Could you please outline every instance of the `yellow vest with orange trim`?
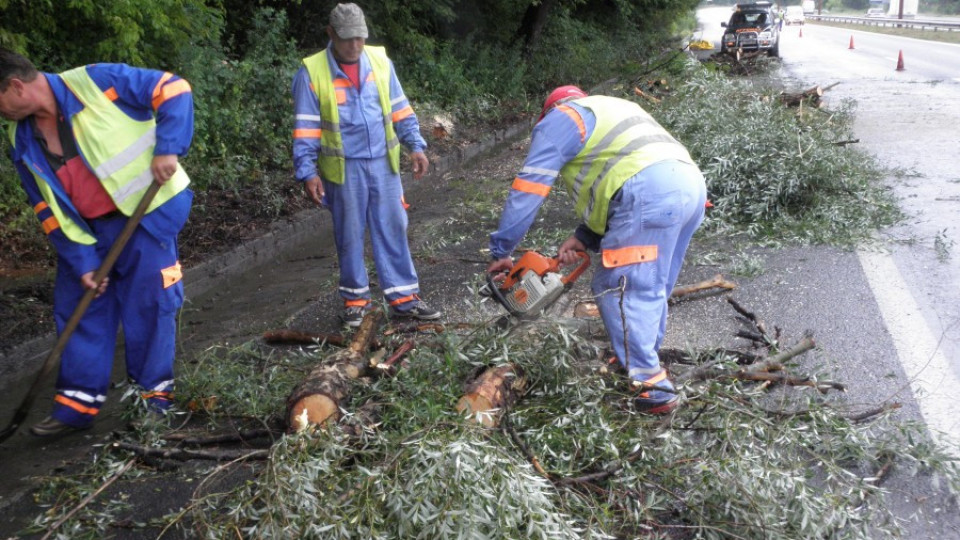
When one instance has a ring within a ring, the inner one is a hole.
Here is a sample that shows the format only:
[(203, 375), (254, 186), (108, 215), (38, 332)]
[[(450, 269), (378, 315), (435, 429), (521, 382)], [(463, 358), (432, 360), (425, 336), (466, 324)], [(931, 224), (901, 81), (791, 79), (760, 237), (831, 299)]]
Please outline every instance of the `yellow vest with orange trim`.
[[(323, 179), (341, 185), (345, 178), (345, 160), (340, 126), (338, 106), (327, 49), (302, 60), (310, 78), (312, 86), (318, 97), (322, 116), (319, 166)], [(400, 152), (399, 141), (393, 126), (389, 87), (390, 75), (390, 65), (384, 47), (365, 46), (364, 51), (369, 59), (378, 91), (382, 110), (388, 156), (392, 170), (397, 174), (400, 169)]]
[(581, 151), (561, 169), (560, 174), (568, 191), (574, 199), (577, 214), (592, 231), (600, 235), (605, 234), (610, 200), (628, 179), (652, 164), (666, 160), (677, 160), (693, 164), (693, 160), (685, 148), (636, 103), (622, 99), (604, 96), (591, 96), (571, 101), (592, 111), (597, 121), (592, 134)]
[[(119, 209), (126, 216), (131, 216), (139, 204), (142, 194), (154, 180), (150, 167), (153, 159), (156, 136), (156, 119), (142, 121), (131, 118), (108, 98), (87, 73), (86, 67), (79, 67), (59, 74), (64, 83), (85, 107), (71, 118), (71, 125), (79, 152)], [(52, 190), (43, 177), (29, 168), (36, 179), (38, 188), (60, 225), (62, 231), (72, 241), (87, 245), (94, 245), (97, 241), (87, 230), (70, 219), (61, 209)], [(178, 163), (176, 172), (160, 189), (146, 212), (152, 211), (188, 187), (189, 181), (187, 174)], [(15, 145), (15, 134), (11, 129), (11, 138)]]

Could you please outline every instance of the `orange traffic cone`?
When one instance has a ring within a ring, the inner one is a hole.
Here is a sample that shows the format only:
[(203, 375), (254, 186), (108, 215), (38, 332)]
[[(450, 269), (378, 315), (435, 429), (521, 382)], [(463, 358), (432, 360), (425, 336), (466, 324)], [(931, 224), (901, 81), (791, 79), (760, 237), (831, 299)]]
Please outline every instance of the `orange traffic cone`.
[(854, 39), (852, 35), (851, 35), (849, 43), (849, 49), (853, 50), (854, 49), (855, 49), (854, 43)]
[(903, 71), (905, 70), (902, 50), (900, 50), (896, 69), (898, 71)]

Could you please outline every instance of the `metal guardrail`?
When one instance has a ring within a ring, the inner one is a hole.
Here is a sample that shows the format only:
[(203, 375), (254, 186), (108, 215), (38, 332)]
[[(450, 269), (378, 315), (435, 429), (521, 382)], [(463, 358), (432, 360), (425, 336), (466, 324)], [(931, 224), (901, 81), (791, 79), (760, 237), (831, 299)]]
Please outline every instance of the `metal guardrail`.
[(924, 20), (912, 18), (908, 19), (901, 19), (885, 17), (862, 17), (819, 15), (807, 15), (806, 18), (814, 21), (835, 22), (853, 24), (862, 24), (867, 26), (900, 27), (934, 31), (960, 31), (960, 23), (946, 22), (934, 20)]

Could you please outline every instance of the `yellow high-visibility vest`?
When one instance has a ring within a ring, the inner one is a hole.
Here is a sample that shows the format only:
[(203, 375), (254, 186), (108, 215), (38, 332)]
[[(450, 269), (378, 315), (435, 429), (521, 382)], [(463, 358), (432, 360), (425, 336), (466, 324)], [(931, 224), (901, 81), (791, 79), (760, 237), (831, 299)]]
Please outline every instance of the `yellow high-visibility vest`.
[[(104, 187), (121, 213), (127, 216), (132, 215), (146, 190), (154, 180), (150, 167), (153, 158), (156, 139), (156, 123), (154, 118), (144, 121), (132, 119), (109, 99), (88, 74), (85, 67), (79, 67), (59, 74), (63, 81), (85, 107), (71, 118), (71, 123), (78, 150), (87, 164)], [(81, 244), (92, 245), (97, 241), (84, 226), (76, 223), (65, 214), (59, 205), (52, 189), (38, 172), (28, 167), (36, 179), (39, 190), (68, 238)], [(190, 182), (187, 174), (178, 164), (176, 173), (165, 183), (153, 200), (147, 212), (151, 211), (169, 200), (186, 188)], [(11, 138), (15, 146), (15, 132), (11, 129)]]
[(597, 119), (593, 133), (576, 157), (563, 166), (560, 172), (566, 188), (574, 200), (577, 214), (593, 232), (602, 235), (606, 232), (607, 215), (610, 200), (627, 180), (652, 164), (665, 160), (677, 160), (693, 164), (692, 159), (686, 149), (638, 105), (630, 101), (606, 96), (590, 96), (570, 102), (591, 110)]
[[(319, 163), (319, 168), (324, 179), (334, 183), (343, 184), (345, 176), (345, 160), (339, 120), (339, 112), (333, 80), (333, 74), (326, 49), (303, 60), (315, 92), (318, 96), (322, 120)], [(393, 126), (389, 87), (390, 75), (390, 67), (385, 48), (366, 45), (363, 49), (370, 61), (381, 104), (388, 156), (392, 170), (399, 174), (400, 166), (400, 152), (399, 141)]]

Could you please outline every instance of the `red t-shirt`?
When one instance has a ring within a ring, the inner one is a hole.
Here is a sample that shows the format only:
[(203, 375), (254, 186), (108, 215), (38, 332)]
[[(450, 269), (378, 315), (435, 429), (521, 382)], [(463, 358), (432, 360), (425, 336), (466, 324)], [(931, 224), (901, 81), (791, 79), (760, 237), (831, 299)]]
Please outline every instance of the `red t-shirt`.
[(340, 68), (347, 76), (355, 88), (359, 89), (360, 85), (359, 74), (359, 62), (355, 62), (353, 63), (339, 63)]
[(65, 191), (80, 215), (86, 219), (94, 219), (110, 213), (116, 211), (117, 207), (112, 199), (98, 179), (88, 167), (79, 154), (73, 135), (70, 130), (62, 115), (58, 115), (58, 134), (60, 139), (63, 155), (58, 155), (49, 151), (46, 141), (34, 122), (33, 125), (35, 136), (43, 149), (50, 166), (60, 181)]

